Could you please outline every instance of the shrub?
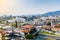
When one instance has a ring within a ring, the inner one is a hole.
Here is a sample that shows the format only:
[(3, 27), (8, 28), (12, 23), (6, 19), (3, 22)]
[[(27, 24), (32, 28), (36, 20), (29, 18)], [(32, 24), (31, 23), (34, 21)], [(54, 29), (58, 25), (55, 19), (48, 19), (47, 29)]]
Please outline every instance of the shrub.
[(51, 26), (51, 23), (49, 22), (46, 24)]
[(24, 37), (27, 39), (33, 39), (35, 37), (31, 34), (28, 34)]

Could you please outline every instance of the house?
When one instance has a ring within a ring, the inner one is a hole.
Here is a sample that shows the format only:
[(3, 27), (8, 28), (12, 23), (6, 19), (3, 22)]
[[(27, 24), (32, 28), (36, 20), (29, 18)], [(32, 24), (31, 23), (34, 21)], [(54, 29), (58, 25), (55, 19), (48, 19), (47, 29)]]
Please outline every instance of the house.
[(41, 22), (47, 22), (45, 23), (50, 22), (51, 23), (51, 27), (52, 26), (58, 22), (59, 20), (59, 18), (55, 16), (50, 16), (46, 17), (42, 17), (40, 18)]
[(21, 31), (25, 33), (25, 34), (29, 33), (27, 34), (35, 34), (33, 33), (37, 32), (37, 30), (34, 26), (29, 24), (26, 24), (21, 27)]
[(21, 22), (25, 22), (25, 19), (20, 17), (15, 17), (17, 18), (13, 18), (10, 20), (7, 21), (10, 22), (16, 22), (14, 21)]
[(56, 26), (55, 24), (53, 28), (50, 29), (53, 31), (60, 32), (60, 24), (56, 24)]
[(4, 34), (5, 32), (5, 30), (0, 30), (0, 33)]
[(52, 27), (48, 25), (44, 25), (46, 26), (43, 26), (43, 29), (47, 30), (51, 30)]
[(46, 24), (44, 20), (43, 22), (41, 19), (35, 19), (33, 23), (34, 23), (35, 26), (42, 26)]
[(16, 17), (15, 21), (16, 20), (18, 22), (25, 22), (25, 19), (21, 17)]
[(60, 28), (52, 28), (51, 27), (52, 31), (60, 32)]
[(26, 25), (25, 25), (21, 27), (22, 31), (22, 32), (26, 33), (30, 32), (30, 29), (34, 27), (33, 26), (29, 24), (28, 24)]

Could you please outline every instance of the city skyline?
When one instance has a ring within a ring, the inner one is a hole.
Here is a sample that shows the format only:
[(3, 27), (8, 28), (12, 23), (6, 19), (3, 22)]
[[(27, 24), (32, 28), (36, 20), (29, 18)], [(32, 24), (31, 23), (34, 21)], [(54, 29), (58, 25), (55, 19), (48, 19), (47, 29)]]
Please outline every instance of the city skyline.
[(60, 10), (60, 6), (59, 3), (60, 5), (60, 0), (0, 0), (0, 15), (6, 15), (4, 14), (9, 15), (21, 15), (25, 14), (23, 15), (30, 14), (42, 14), (48, 12)]

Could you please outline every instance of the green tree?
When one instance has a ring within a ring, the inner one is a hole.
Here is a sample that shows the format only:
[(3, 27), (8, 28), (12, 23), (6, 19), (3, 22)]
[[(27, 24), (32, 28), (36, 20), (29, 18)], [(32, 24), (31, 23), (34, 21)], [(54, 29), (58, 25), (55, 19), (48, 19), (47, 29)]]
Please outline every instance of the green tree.
[(31, 34), (28, 34), (24, 37), (27, 39), (33, 39), (35, 37)]
[(16, 23), (12, 23), (12, 25), (10, 25), (16, 27)]
[(3, 23), (3, 20), (0, 20), (0, 23)]
[(47, 25), (51, 26), (51, 22), (48, 22)]

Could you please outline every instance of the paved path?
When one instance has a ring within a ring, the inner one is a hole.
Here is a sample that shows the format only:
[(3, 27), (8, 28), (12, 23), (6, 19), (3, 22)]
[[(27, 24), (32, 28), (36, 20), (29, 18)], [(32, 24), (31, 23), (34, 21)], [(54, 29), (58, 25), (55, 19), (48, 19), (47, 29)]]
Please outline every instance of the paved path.
[(0, 32), (0, 40), (2, 40), (2, 34)]

